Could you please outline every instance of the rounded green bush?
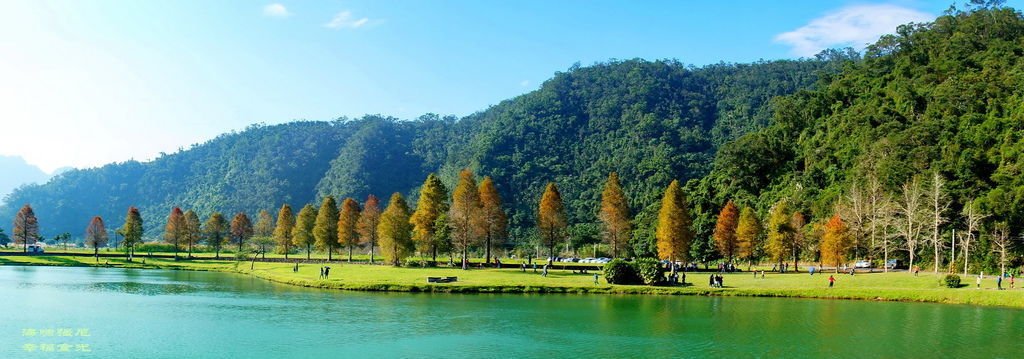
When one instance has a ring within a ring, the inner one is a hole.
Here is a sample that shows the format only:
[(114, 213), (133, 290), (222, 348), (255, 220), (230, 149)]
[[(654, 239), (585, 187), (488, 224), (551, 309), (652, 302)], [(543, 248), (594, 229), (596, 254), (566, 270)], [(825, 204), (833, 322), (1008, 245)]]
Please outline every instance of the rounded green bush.
[(961, 276), (954, 274), (948, 274), (943, 278), (942, 282), (946, 287), (951, 288), (956, 288), (960, 287), (961, 281)]
[(603, 265), (603, 273), (607, 282), (613, 284), (636, 284), (640, 282), (635, 270), (633, 266), (629, 263), (621, 259), (614, 259)]
[(656, 285), (664, 280), (664, 271), (659, 262), (653, 258), (639, 258), (634, 264), (636, 272), (644, 284), (651, 285)]

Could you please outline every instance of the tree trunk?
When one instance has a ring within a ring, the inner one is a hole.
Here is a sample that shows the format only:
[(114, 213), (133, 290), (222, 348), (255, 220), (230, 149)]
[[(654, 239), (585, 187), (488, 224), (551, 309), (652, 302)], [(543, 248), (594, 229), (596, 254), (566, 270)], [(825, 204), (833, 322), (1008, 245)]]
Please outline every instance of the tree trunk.
[(307, 244), (307, 259), (308, 261), (311, 257), (310, 258), (311, 252), (311, 245)]
[(370, 264), (373, 264), (374, 262), (374, 244), (371, 240), (370, 253)]
[(490, 263), (491, 255), (491, 234), (489, 229), (485, 239), (485, 265), (489, 265), (491, 262)]
[(219, 254), (220, 248), (219, 246), (215, 248), (215, 258), (218, 259), (219, 259)]
[(462, 250), (461, 257), (461, 266), (463, 270), (467, 270), (468, 268), (468, 264), (467, 259), (468, 255), (467, 254), (467, 249), (464, 245)]
[(352, 258), (353, 246), (350, 244), (348, 247), (348, 262), (350, 263), (352, 262)]
[(328, 246), (328, 261), (329, 263), (332, 259), (333, 250), (333, 246)]

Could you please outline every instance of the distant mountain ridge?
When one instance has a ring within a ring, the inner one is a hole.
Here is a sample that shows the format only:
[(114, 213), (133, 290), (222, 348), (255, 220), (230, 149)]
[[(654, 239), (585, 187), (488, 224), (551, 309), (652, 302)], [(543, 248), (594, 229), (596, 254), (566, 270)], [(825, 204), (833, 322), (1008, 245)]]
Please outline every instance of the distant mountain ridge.
[(26, 162), (21, 156), (6, 156), (0, 155), (0, 198), (3, 198), (20, 186), (31, 184), (40, 184), (49, 180), (51, 176), (39, 168)]

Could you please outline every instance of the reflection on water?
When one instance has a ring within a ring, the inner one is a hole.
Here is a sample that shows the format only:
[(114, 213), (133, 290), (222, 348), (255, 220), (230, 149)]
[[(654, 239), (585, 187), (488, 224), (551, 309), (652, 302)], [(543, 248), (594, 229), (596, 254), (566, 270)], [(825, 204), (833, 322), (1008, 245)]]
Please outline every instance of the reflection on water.
[(0, 358), (39, 357), (21, 350), (23, 343), (48, 339), (20, 336), (24, 328), (90, 328), (92, 353), (76, 353), (75, 357), (158, 357), (221, 358), (253, 357), (288, 358), (359, 356), (411, 357), (434, 356), (467, 357), (618, 357), (630, 356), (795, 357), (879, 357), (911, 353), (915, 357), (1017, 357), (1024, 348), (1018, 338), (1024, 326), (1021, 310), (928, 304), (755, 298), (589, 295), (478, 295), (336, 292), (279, 285), (246, 276), (220, 273), (90, 268), (0, 267), (0, 303), (7, 304), (0, 330)]

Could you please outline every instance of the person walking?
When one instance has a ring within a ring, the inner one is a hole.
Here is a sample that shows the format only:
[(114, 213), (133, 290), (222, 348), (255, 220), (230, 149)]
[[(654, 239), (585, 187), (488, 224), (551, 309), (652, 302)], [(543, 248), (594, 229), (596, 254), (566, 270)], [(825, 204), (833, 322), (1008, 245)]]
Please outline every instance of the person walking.
[(1014, 289), (1015, 287), (1015, 276), (1016, 275), (1012, 274), (1010, 276), (1010, 289)]
[(980, 287), (982, 280), (983, 275), (982, 274), (978, 274), (980, 275), (976, 278), (976, 283), (977, 289), (980, 289)]
[(325, 266), (324, 269), (324, 279), (329, 279), (329, 274), (330, 268), (329, 266)]
[(709, 276), (709, 286), (711, 287), (715, 287), (715, 277), (713, 274)]
[(835, 279), (833, 275), (830, 275), (828, 279), (829, 284), (829, 288), (832, 288), (834, 285)]
[(599, 278), (598, 274), (594, 274), (594, 284), (597, 285), (599, 284)]
[(320, 279), (324, 279), (324, 268), (323, 265), (320, 269), (320, 273), (319, 277)]
[(547, 277), (548, 273), (548, 264), (546, 264), (543, 266), (543, 270), (542, 275), (543, 277)]
[(1001, 283), (1002, 285), (1003, 276), (1001, 275), (999, 276), (997, 276), (997, 290), (1002, 290)]

